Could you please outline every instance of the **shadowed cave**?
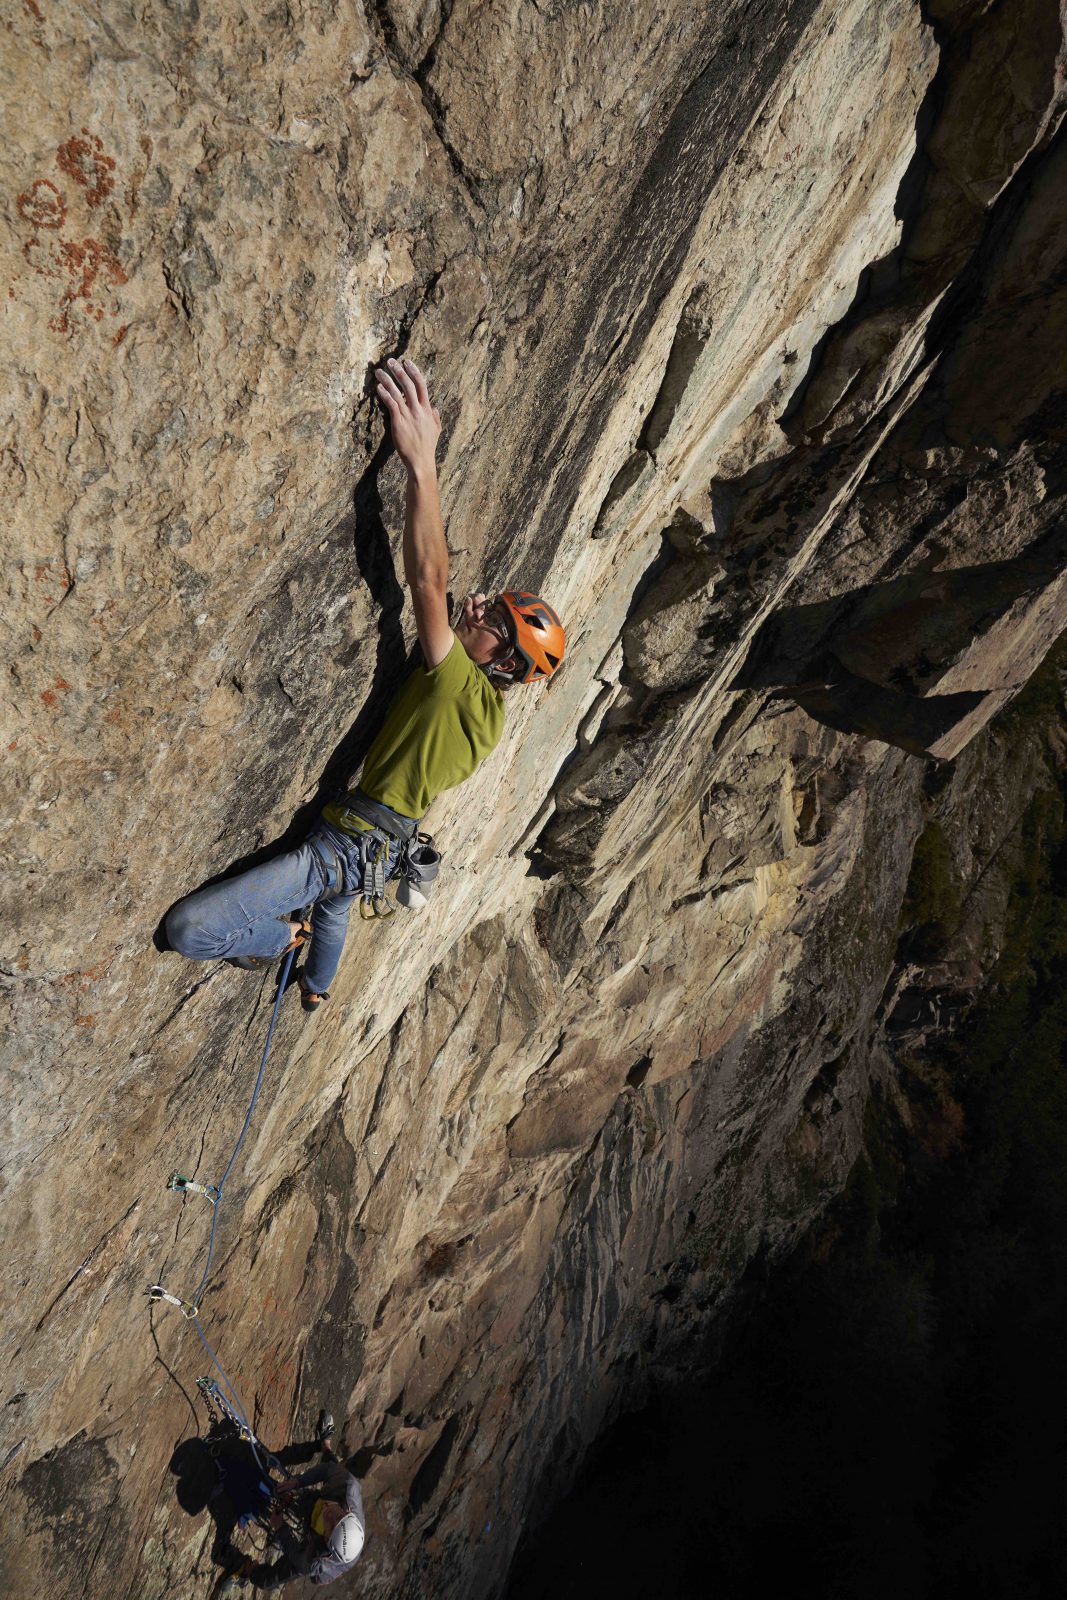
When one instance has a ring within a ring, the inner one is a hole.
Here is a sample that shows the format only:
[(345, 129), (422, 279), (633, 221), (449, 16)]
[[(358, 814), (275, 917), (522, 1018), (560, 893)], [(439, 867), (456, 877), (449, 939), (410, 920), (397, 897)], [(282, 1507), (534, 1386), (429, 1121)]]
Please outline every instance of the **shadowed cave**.
[(916, 851), (900, 916), (900, 945), (919, 1004), (897, 1005), (889, 1025), (899, 1040), (899, 1076), (866, 1106), (862, 1148), (844, 1189), (787, 1262), (750, 1265), (725, 1328), (695, 1360), (706, 1375), (661, 1391), (598, 1438), (563, 1505), (523, 1539), (507, 1588), (508, 1600), (550, 1597), (738, 1594), (800, 1586), (830, 1597), (1057, 1595), (1067, 1566), (1067, 1536), (1058, 1506), (1067, 1465), (1067, 1426), (1057, 1402), (1067, 1350), (1067, 788), (1063, 648), (991, 733), (1014, 749), (1034, 735), (1060, 752), (1053, 783), (1034, 794), (1010, 852), (1007, 925), (999, 959), (979, 995), (939, 994), (938, 970), (952, 959), (975, 885), (957, 880), (950, 836), (932, 819)]

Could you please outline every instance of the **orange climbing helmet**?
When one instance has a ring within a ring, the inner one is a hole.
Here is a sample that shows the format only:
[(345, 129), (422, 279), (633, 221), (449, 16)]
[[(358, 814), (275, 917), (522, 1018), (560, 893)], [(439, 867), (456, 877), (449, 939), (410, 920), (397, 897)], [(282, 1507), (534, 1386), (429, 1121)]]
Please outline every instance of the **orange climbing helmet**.
[(498, 596), (494, 606), (505, 620), (515, 664), (513, 669), (497, 672), (512, 683), (527, 683), (549, 678), (561, 664), (565, 651), (565, 637), (563, 627), (557, 612), (541, 597), (532, 593), (517, 591), (503, 591)]

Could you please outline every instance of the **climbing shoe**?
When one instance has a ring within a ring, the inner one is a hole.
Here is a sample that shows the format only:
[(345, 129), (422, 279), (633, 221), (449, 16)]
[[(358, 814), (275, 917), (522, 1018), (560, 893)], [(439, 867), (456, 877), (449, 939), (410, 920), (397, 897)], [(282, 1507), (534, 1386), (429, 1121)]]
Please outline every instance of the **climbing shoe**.
[(300, 991), (302, 1009), (309, 1013), (316, 1011), (329, 997), (329, 991), (316, 992), (310, 989), (302, 972), (297, 977), (297, 983)]
[(321, 1443), (332, 1436), (335, 1424), (332, 1414), (324, 1408), (319, 1414), (316, 1431), (317, 1440)]
[(245, 1589), (248, 1576), (254, 1563), (251, 1559), (245, 1559), (235, 1570), (222, 1578), (213, 1593), (217, 1597), (237, 1595)]

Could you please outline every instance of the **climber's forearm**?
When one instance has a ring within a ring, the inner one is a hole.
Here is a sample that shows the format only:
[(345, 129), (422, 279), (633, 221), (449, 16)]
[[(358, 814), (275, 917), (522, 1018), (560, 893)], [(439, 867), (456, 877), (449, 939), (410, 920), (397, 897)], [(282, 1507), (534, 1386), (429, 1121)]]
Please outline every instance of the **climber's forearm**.
[(426, 380), (414, 362), (405, 358), (404, 363), (392, 358), (385, 368), (376, 368), (377, 393), (390, 415), (393, 443), (408, 472), (403, 547), (404, 573), (411, 592), (416, 627), (428, 671), (441, 664), (456, 641), (449, 625), (448, 596), (449, 563), (438, 491), (435, 456), (441, 428), (440, 412), (430, 403)]
[(403, 554), (405, 577), (414, 595), (429, 594), (443, 595), (447, 592), (449, 571), (448, 553), (442, 518), (435, 462), (431, 459), (408, 468)]

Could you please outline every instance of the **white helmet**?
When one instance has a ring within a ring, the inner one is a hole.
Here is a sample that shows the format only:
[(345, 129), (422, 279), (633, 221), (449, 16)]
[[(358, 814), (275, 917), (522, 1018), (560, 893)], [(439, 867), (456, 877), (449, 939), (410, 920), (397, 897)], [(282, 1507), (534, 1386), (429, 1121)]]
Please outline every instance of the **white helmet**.
[(350, 1564), (356, 1561), (361, 1553), (364, 1543), (364, 1528), (358, 1516), (353, 1513), (347, 1513), (336, 1524), (330, 1537), (329, 1546), (331, 1552), (345, 1562)]

